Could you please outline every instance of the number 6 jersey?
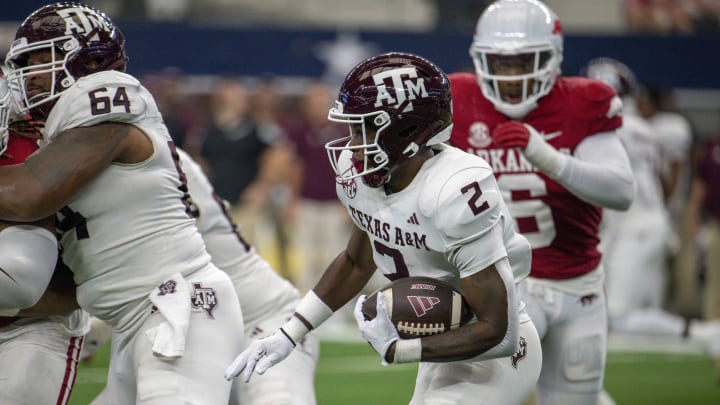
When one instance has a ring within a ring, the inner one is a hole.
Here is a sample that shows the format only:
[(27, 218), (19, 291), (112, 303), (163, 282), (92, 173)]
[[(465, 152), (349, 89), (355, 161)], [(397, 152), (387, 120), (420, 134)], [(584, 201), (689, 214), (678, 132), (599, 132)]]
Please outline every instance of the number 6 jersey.
[[(532, 276), (538, 278), (563, 279), (576, 277), (596, 269), (600, 262), (598, 230), (601, 219), (601, 208), (582, 200), (550, 177), (534, 168), (517, 148), (502, 148), (494, 144), (490, 135), (498, 124), (509, 121), (483, 96), (475, 75), (466, 73), (455, 73), (450, 75), (453, 94), (453, 104), (464, 108), (456, 108), (451, 144), (469, 153), (483, 157), (489, 162), (520, 232), (529, 240), (533, 248)], [(550, 93), (542, 99), (537, 108), (527, 115), (522, 121), (532, 125), (548, 143), (561, 152), (572, 155), (580, 142), (594, 134), (613, 131), (622, 125), (621, 104), (614, 91), (604, 84), (583, 78), (560, 78)]]
[[(516, 282), (527, 276), (530, 266), (530, 246), (526, 239), (515, 231), (490, 168), (484, 160), (446, 145), (433, 146), (435, 156), (427, 160), (409, 185), (399, 192), (389, 194), (382, 188), (369, 188), (358, 179), (337, 184), (337, 194), (355, 224), (367, 233), (373, 248), (374, 261), (381, 272), (391, 280), (409, 276), (425, 276), (443, 280), (459, 288), (459, 279), (470, 276), (507, 256)], [(351, 169), (350, 152), (343, 152), (339, 162), (341, 167)]]

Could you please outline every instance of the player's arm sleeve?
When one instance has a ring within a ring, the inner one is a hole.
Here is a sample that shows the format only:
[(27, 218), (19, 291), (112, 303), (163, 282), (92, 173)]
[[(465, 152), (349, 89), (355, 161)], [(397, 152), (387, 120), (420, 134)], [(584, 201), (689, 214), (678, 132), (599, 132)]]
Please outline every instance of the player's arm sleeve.
[(628, 156), (617, 134), (613, 131), (599, 133), (586, 138), (577, 146), (574, 156), (565, 156), (559, 170), (552, 177), (579, 198), (594, 205), (617, 210), (626, 210), (632, 202), (635, 191), (634, 177)]
[(39, 300), (51, 280), (57, 260), (58, 250), (56, 238), (46, 229), (30, 225), (17, 225), (6, 228), (0, 232), (0, 292), (0, 307), (6, 315), (13, 310), (32, 306)]

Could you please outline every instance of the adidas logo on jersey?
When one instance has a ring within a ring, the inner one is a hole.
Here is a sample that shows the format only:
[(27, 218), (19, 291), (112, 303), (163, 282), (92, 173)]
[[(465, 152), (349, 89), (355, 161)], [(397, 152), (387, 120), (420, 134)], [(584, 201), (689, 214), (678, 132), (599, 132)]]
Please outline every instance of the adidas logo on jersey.
[(419, 222), (417, 218), (416, 213), (413, 213), (409, 218), (407, 221), (407, 223), (417, 225), (419, 225)]

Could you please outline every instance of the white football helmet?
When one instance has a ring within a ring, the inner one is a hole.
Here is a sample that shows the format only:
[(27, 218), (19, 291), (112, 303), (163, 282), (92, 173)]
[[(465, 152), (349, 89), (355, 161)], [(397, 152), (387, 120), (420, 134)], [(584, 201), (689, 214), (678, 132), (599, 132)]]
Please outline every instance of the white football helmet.
[[(549, 93), (560, 74), (560, 66), (562, 61), (563, 39), (561, 25), (555, 13), (542, 2), (535, 0), (499, 0), (488, 6), (478, 20), (472, 44), (469, 51), (474, 63), (479, 84), (485, 97), (493, 103), (496, 109), (512, 119), (522, 118), (535, 108), (539, 99)], [(511, 57), (512, 55), (527, 61), (527, 71), (510, 74), (494, 71), (493, 58)], [(513, 99), (503, 98), (500, 89), (500, 82), (519, 82), (522, 86)]]

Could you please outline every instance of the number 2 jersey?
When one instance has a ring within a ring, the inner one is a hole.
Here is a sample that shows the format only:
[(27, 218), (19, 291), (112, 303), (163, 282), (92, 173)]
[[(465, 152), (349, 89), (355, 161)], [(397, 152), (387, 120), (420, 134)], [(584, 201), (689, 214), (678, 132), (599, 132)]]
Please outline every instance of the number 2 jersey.
[[(66, 129), (91, 126), (107, 122), (127, 123), (140, 129), (153, 144), (154, 152), (147, 160), (134, 164), (113, 163), (70, 199), (69, 203), (58, 213), (58, 231), (62, 232), (60, 240), (64, 260), (74, 273), (79, 304), (90, 313), (107, 322), (119, 331), (126, 330), (148, 313), (150, 306), (148, 295), (164, 281), (176, 273), (186, 276), (208, 265), (211, 260), (193, 220), (185, 178), (178, 169), (177, 153), (151, 94), (132, 76), (117, 71), (105, 71), (82, 77), (58, 99), (46, 122), (44, 132), (45, 142), (52, 143), (57, 135)], [(99, 130), (96, 136), (104, 136)]]
[[(519, 230), (533, 246), (531, 277), (553, 279), (573, 278), (594, 270), (600, 263), (601, 255), (597, 248), (599, 241), (598, 232), (602, 216), (601, 209), (582, 200), (545, 174), (534, 168), (516, 148), (503, 148), (494, 144), (491, 135), (498, 124), (510, 120), (495, 109), (494, 105), (483, 96), (475, 75), (467, 73), (450, 74), (454, 111), (454, 126), (450, 143), (469, 153), (483, 157), (491, 166), (508, 207), (516, 222)], [(550, 93), (539, 101), (539, 105), (522, 120), (536, 129), (548, 143), (561, 152), (572, 155), (576, 147), (587, 137), (597, 133), (614, 131), (622, 125), (620, 100), (612, 89), (600, 82), (582, 78), (560, 78)]]
[[(526, 239), (514, 231), (513, 225), (489, 167), (483, 160), (446, 145), (433, 146), (436, 155), (425, 162), (411, 183), (401, 191), (387, 195), (383, 188), (366, 187), (360, 178), (337, 184), (337, 195), (346, 208), (355, 225), (366, 232), (372, 245), (374, 261), (379, 271), (392, 280), (409, 276), (424, 276), (442, 280), (458, 288), (460, 278), (468, 277), (507, 257), (516, 283), (526, 277), (529, 272), (530, 258), (530, 247)], [(344, 151), (340, 158), (341, 169), (351, 168), (350, 152)]]

